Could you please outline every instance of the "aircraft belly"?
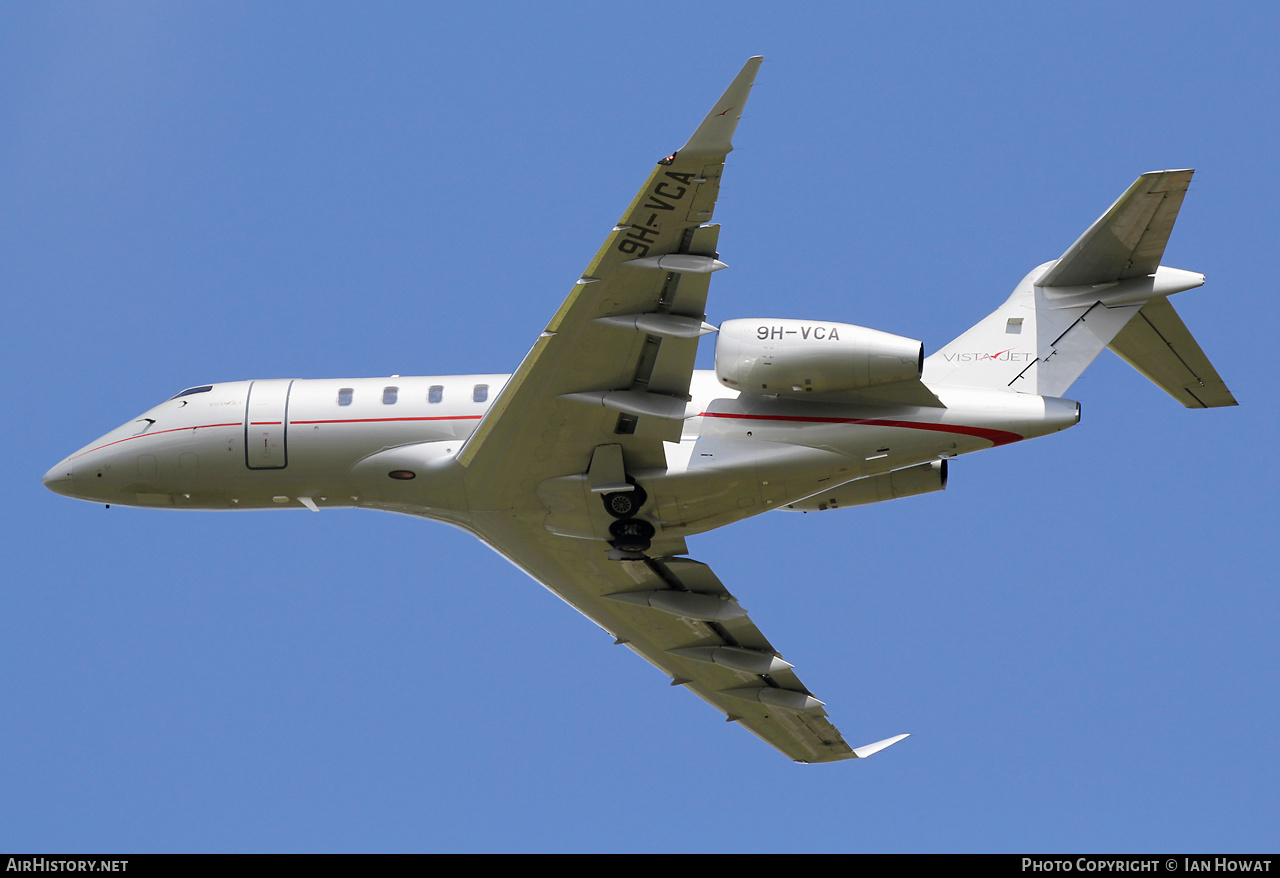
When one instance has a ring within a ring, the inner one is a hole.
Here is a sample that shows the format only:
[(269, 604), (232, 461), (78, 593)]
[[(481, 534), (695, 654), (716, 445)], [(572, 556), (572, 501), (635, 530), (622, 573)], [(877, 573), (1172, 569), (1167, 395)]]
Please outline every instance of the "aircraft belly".
[(700, 438), (686, 443), (675, 460), (685, 461), (681, 470), (635, 474), (656, 499), (655, 515), (663, 533), (680, 536), (701, 532), (783, 506), (847, 482), (1060, 430), (1075, 423), (1078, 412), (1073, 402), (1030, 395), (948, 388), (945, 407), (832, 404), (748, 396), (712, 400), (699, 420)]
[(1073, 401), (1035, 395), (975, 388), (933, 388), (943, 405), (933, 406), (834, 403), (744, 395), (734, 399), (712, 400), (700, 420), (700, 438), (744, 439), (825, 448), (865, 461), (888, 460), (887, 464), (866, 466), (867, 473), (908, 465), (913, 460), (983, 449), (1059, 431), (1077, 423), (1079, 406)]
[(654, 498), (656, 516), (664, 533), (683, 536), (756, 515), (821, 490), (834, 477), (840, 482), (856, 478), (859, 473), (856, 462), (832, 449), (787, 445), (757, 440), (704, 438), (696, 441), (686, 470), (671, 472), (637, 472), (636, 477)]

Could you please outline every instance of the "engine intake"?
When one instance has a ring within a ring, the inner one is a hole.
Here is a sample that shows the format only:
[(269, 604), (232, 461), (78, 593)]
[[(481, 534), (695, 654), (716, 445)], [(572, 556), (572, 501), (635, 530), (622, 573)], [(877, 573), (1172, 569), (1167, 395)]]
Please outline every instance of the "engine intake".
[(715, 369), (719, 381), (728, 387), (746, 392), (777, 394), (789, 396), (859, 390), (885, 384), (918, 379), (922, 372), (924, 355), (922, 342), (855, 325), (828, 322), (785, 319), (734, 319), (722, 323), (716, 344)]

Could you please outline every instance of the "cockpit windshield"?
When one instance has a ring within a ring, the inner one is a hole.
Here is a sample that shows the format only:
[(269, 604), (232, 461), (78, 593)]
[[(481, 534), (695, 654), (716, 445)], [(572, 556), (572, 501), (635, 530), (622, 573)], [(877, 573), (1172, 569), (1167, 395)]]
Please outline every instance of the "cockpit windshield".
[(175, 399), (186, 396), (201, 393), (208, 392), (213, 389), (213, 385), (204, 385), (186, 389), (170, 398)]

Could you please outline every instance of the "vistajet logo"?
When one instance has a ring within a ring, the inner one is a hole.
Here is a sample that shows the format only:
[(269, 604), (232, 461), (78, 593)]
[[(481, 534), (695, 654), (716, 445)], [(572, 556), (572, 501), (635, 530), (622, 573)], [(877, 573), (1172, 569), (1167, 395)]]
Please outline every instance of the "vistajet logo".
[(972, 362), (985, 361), (1008, 362), (1030, 362), (1034, 356), (1029, 352), (1018, 352), (1012, 348), (995, 353), (977, 352), (961, 352), (944, 354), (944, 359), (948, 362)]

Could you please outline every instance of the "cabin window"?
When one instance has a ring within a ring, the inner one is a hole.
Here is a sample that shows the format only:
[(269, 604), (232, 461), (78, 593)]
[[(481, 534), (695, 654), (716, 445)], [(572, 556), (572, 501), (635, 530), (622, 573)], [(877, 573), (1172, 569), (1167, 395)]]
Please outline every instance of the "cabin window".
[(397, 401), (399, 388), (396, 386), (389, 386), (384, 388), (382, 398), (382, 403), (385, 405), (394, 405)]
[(1006, 334), (1019, 334), (1022, 332), (1023, 318), (1019, 317), (1020, 318), (1008, 318), (1006, 325)]
[(341, 388), (338, 392), (338, 396), (337, 401), (339, 406), (349, 406), (352, 402), (354, 392), (353, 388)]
[(473, 401), (478, 402), (484, 402), (487, 400), (489, 387), (487, 384), (478, 384), (474, 386), (473, 393)]
[(434, 385), (429, 387), (428, 395), (427, 399), (429, 403), (439, 403), (442, 401), (443, 393), (443, 386), (439, 385)]

